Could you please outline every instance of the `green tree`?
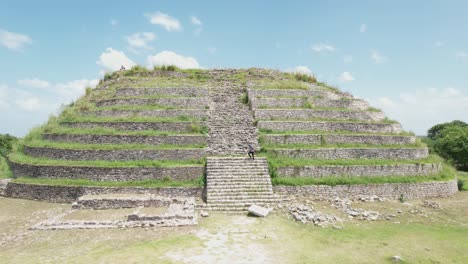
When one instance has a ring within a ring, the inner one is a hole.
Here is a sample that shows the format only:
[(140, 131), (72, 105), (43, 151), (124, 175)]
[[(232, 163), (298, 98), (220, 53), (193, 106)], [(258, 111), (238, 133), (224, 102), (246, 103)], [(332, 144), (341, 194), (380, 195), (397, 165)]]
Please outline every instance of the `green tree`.
[(462, 121), (458, 120), (453, 120), (455, 121), (439, 124), (434, 126), (428, 130), (428, 138), (434, 141), (435, 141), (440, 134), (441, 131), (446, 128), (451, 126), (464, 127), (468, 126), (468, 124)]
[(6, 157), (6, 156), (12, 149), (13, 144), (17, 139), (9, 134), (3, 135), (0, 134), (0, 156)]
[(442, 129), (437, 131), (436, 135), (433, 142), (433, 147), (434, 151), (452, 163), (458, 168), (464, 170), (468, 170), (468, 127), (466, 124), (461, 126), (457, 125), (449, 125)]

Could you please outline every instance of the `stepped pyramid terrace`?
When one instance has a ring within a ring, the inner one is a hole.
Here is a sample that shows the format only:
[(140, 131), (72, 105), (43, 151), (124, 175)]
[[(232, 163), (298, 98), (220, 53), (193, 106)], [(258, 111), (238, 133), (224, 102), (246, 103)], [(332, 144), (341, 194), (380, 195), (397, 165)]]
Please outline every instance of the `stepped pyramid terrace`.
[[(411, 133), (404, 130), (398, 122), (387, 118), (381, 111), (370, 106), (366, 101), (317, 81), (310, 76), (265, 69), (181, 70), (174, 67), (164, 67), (150, 71), (137, 66), (129, 70), (107, 74), (95, 88), (88, 88), (85, 95), (66, 107), (58, 117), (53, 117), (43, 126), (33, 129), (7, 158), (15, 179), (1, 184), (0, 191), (4, 196), (72, 203), (74, 210), (110, 210), (118, 208), (164, 208), (159, 213), (137, 212), (130, 214), (121, 226), (197, 224), (197, 211), (244, 212), (253, 204), (271, 208), (297, 194), (309, 198), (357, 197), (364, 195), (374, 195), (391, 199), (406, 199), (450, 196), (458, 191), (452, 168), (444, 165), (440, 158), (429, 153), (427, 147)], [(36, 228), (67, 228), (74, 225), (66, 222), (44, 224)], [(254, 161), (247, 157), (248, 144), (256, 149)], [(108, 223), (98, 223), (95, 228), (113, 226)], [(80, 222), (76, 228), (84, 228)]]

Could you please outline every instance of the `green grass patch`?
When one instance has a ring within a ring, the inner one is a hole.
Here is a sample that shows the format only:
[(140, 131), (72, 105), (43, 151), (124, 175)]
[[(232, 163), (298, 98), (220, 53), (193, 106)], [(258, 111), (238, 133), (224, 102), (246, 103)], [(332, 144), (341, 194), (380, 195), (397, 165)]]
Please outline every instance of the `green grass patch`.
[(7, 163), (6, 159), (2, 156), (0, 156), (0, 179), (9, 178), (11, 178), (13, 176), (11, 171)]
[(449, 166), (444, 165), (442, 170), (439, 174), (423, 176), (384, 176), (372, 177), (332, 176), (319, 178), (301, 177), (272, 177), (272, 184), (277, 185), (297, 186), (312, 185), (327, 185), (331, 186), (342, 185), (369, 184), (398, 183), (412, 183), (434, 181), (449, 181), (455, 179), (455, 170)]
[(204, 75), (199, 71), (188, 73), (187, 72), (188, 76), (184, 77), (178, 76), (149, 76), (144, 78), (133, 76), (128, 76), (120, 78), (118, 82), (110, 85), (110, 87), (114, 89), (123, 88), (159, 88), (182, 87), (204, 87), (208, 79), (202, 76)]
[(173, 98), (202, 98), (204, 97), (191, 96), (177, 95), (157, 94), (150, 94), (152, 95), (148, 95), (128, 96), (121, 96), (117, 97), (115, 96), (104, 98), (100, 98), (96, 101), (102, 101), (119, 100), (123, 100), (142, 99), (154, 99)]
[(37, 139), (29, 140), (24, 142), (25, 146), (34, 147), (49, 148), (58, 149), (81, 150), (165, 150), (188, 149), (197, 149), (206, 147), (206, 144), (200, 144), (178, 145), (164, 145), (166, 144), (158, 145), (134, 144), (86, 144), (67, 142), (56, 142)]
[(119, 110), (127, 110), (131, 111), (148, 110), (174, 110), (178, 109), (191, 110), (189, 109), (184, 108), (169, 106), (157, 105), (151, 104), (147, 104), (149, 105), (118, 105), (108, 106), (96, 107), (89, 111), (91, 112), (94, 111)]
[(264, 81), (258, 82), (254, 89), (299, 89), (306, 90), (310, 89), (310, 86), (306, 83), (301, 81), (295, 80), (282, 80), (280, 81)]
[(458, 171), (457, 172), (457, 176), (458, 180), (459, 190), (466, 191), (468, 191), (468, 172)]
[(18, 150), (13, 153), (9, 153), (8, 157), (11, 161), (16, 163), (33, 165), (56, 166), (65, 166), (88, 167), (120, 168), (135, 167), (173, 167), (196, 166), (202, 166), (206, 163), (206, 159), (186, 160), (144, 160), (122, 161), (104, 161), (100, 160), (86, 161), (60, 160), (51, 159), (42, 157), (34, 157), (28, 156)]
[(365, 121), (357, 119), (343, 119), (321, 118), (314, 118), (300, 119), (296, 119), (290, 118), (292, 119), (276, 118), (271, 118), (267, 119), (262, 119), (258, 121), (262, 121), (281, 122), (332, 122), (353, 123), (374, 124), (391, 124), (398, 123), (397, 121), (388, 119), (385, 119), (377, 121)]
[(184, 116), (168, 117), (142, 117), (138, 116), (124, 117), (108, 117), (88, 115), (83, 116), (77, 115), (72, 116), (67, 116), (60, 119), (60, 122), (195, 122), (202, 121), (201, 119), (197, 119), (193, 117)]
[(91, 128), (76, 128), (64, 126), (48, 126), (43, 129), (43, 133), (56, 134), (65, 134), (88, 135), (122, 135), (145, 136), (163, 136), (178, 135), (182, 136), (186, 135), (190, 136), (191, 135), (199, 135), (201, 132), (191, 133), (183, 133), (162, 131), (152, 130), (147, 130), (131, 131), (121, 130), (110, 128), (101, 127)]
[(267, 143), (261, 144), (262, 148), (266, 150), (283, 149), (311, 149), (334, 148), (372, 148), (395, 149), (418, 148), (423, 148), (427, 146), (419, 141), (417, 141), (413, 144), (408, 144), (404, 145), (398, 144), (364, 144), (352, 143), (332, 144), (328, 144), (324, 143), (320, 144), (306, 144), (302, 143), (288, 144), (275, 144)]
[(259, 129), (260, 134), (271, 135), (299, 135), (312, 134), (331, 135), (335, 134), (340, 135), (378, 135), (399, 136), (414, 136), (414, 133), (403, 131), (404, 132), (394, 133), (355, 133), (347, 131), (341, 130), (334, 131), (312, 130), (284, 131), (280, 131), (268, 129)]
[(173, 180), (168, 177), (161, 180), (152, 179), (150, 180), (128, 181), (95, 181), (84, 179), (45, 179), (25, 177), (20, 177), (12, 180), (12, 182), (16, 183), (33, 184), (42, 185), (65, 186), (86, 186), (109, 187), (143, 187), (152, 188), (175, 187), (201, 187), (204, 185), (202, 176), (198, 179), (189, 181), (177, 181)]

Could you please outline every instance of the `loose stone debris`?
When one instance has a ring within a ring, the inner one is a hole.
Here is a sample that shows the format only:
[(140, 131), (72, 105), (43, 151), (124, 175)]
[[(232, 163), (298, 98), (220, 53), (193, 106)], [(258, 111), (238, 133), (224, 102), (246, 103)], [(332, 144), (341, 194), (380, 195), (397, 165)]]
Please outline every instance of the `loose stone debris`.
[(253, 215), (261, 217), (265, 217), (269, 214), (270, 210), (267, 208), (256, 205), (252, 205), (248, 208), (248, 212)]
[(301, 222), (305, 224), (309, 223), (313, 223), (314, 225), (323, 227), (337, 223), (342, 221), (341, 219), (335, 216), (324, 214), (316, 211), (311, 207), (307, 205), (301, 204), (293, 204), (288, 207), (290, 213), (295, 220)]

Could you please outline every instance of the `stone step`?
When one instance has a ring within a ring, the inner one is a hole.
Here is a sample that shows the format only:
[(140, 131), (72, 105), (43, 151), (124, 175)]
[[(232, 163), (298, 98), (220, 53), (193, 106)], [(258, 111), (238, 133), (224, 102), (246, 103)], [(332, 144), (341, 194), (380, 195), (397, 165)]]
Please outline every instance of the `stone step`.
[(167, 110), (103, 110), (87, 111), (81, 112), (85, 115), (88, 115), (102, 117), (136, 117), (134, 116), (143, 117), (155, 117), (155, 116), (163, 118), (180, 118), (180, 120), (185, 120), (181, 118), (183, 117), (200, 120), (208, 117), (207, 110), (203, 109), (169, 109)]
[(238, 170), (232, 169), (220, 169), (216, 170), (212, 169), (207, 169), (208, 172), (215, 177), (230, 176), (232, 177), (245, 175), (246, 178), (250, 175), (261, 175), (268, 174), (268, 170), (263, 168), (261, 169), (236, 169)]
[(119, 98), (96, 101), (96, 106), (98, 107), (112, 106), (119, 105), (154, 105), (168, 107), (174, 107), (190, 109), (205, 109), (207, 105), (207, 97), (165, 97), (161, 98), (157, 98), (151, 99), (139, 98), (119, 99)]
[(249, 89), (248, 91), (249, 99), (251, 98), (262, 97), (274, 97), (289, 96), (304, 97), (323, 96), (324, 92), (320, 90), (300, 89)]
[(217, 181), (253, 181), (262, 179), (269, 178), (269, 175), (264, 173), (249, 177), (245, 176), (246, 177), (236, 177), (220, 176), (212, 175), (210, 172), (210, 176), (207, 176), (207, 179), (214, 182)]
[(230, 193), (245, 192), (249, 193), (250, 192), (271, 192), (272, 190), (272, 186), (263, 186), (263, 185), (259, 187), (247, 187), (243, 186), (227, 187), (222, 188), (216, 187), (210, 188), (210, 190), (208, 191), (215, 193)]
[(209, 192), (207, 196), (207, 201), (210, 202), (214, 202), (231, 201), (229, 202), (236, 201), (244, 201), (242, 202), (254, 200), (259, 201), (268, 201), (277, 199), (271, 196), (274, 194), (271, 192), (272, 193), (264, 194), (260, 194), (256, 195), (250, 194), (244, 194), (238, 193), (240, 194), (224, 195), (213, 195)]
[(65, 166), (43, 165), (31, 164), (23, 163), (23, 164), (10, 161), (11, 168), (14, 176), (19, 177), (27, 176), (37, 178), (60, 179), (58, 178), (75, 179), (84, 179), (96, 181), (121, 181), (161, 179), (168, 178), (179, 181), (199, 179), (204, 173), (204, 167), (200, 165), (190, 165), (170, 167), (105, 167), (83, 166)]
[(171, 132), (188, 133), (193, 133), (195, 127), (201, 127), (206, 124), (203, 122), (62, 122), (61, 124), (71, 127), (82, 128), (110, 128), (120, 130), (132, 131), (149, 130), (164, 131)]
[(298, 120), (302, 119), (304, 120), (317, 118), (324, 119), (334, 119), (349, 120), (372, 121), (379, 121), (383, 120), (386, 116), (382, 112), (370, 111), (350, 111), (328, 110), (302, 109), (256, 109), (255, 112), (255, 118), (258, 120), (288, 120), (286, 119)]
[(215, 196), (238, 195), (238, 194), (247, 195), (253, 194), (254, 195), (271, 195), (272, 193), (272, 189), (270, 188), (271, 189), (267, 189), (259, 191), (253, 191), (255, 190), (247, 191), (239, 191), (238, 189), (229, 191), (221, 190), (210, 190), (209, 194), (211, 197)]
[(355, 134), (357, 135), (347, 134), (278, 134), (266, 134), (261, 136), (263, 137), (265, 143), (276, 144), (314, 144), (318, 145), (323, 144), (372, 144), (387, 145), (391, 144), (394, 145), (398, 144), (403, 145), (408, 144), (412, 144), (416, 142), (416, 137), (412, 136), (381, 135), (363, 135)]
[(413, 160), (425, 158), (429, 155), (427, 148), (328, 148), (306, 149), (283, 149), (273, 149), (274, 152), (281, 156), (296, 158), (321, 159), (396, 159), (409, 159)]
[(279, 131), (302, 131), (317, 130), (333, 132), (343, 131), (347, 131), (355, 133), (398, 133), (402, 131), (400, 124), (396, 123), (373, 123), (355, 122), (333, 121), (259, 121), (256, 126), (260, 129)]
[(190, 97), (201, 96), (205, 96), (208, 94), (208, 90), (204, 88), (198, 87), (161, 87), (159, 88), (117, 88), (115, 95), (118, 96), (134, 96), (157, 95), (166, 95), (185, 96)]
[(172, 197), (170, 198), (158, 196), (151, 194), (102, 194), (100, 195), (86, 195), (79, 197), (73, 205), (72, 209), (92, 209), (96, 210), (115, 209), (125, 208), (148, 207), (162, 207), (169, 206), (172, 204), (181, 204), (194, 206), (194, 197), (186, 198), (187, 197), (181, 198)]
[(121, 161), (134, 160), (191, 160), (200, 159), (205, 156), (205, 150), (201, 148), (197, 149), (168, 149), (146, 150), (95, 150), (67, 149), (63, 149), (40, 147), (24, 146), (24, 154), (34, 157), (46, 157), (51, 159), (68, 160), (106, 160), (113, 161), (117, 160)]
[(263, 187), (261, 186), (269, 187), (271, 183), (270, 181), (266, 180), (265, 181), (243, 182), (227, 182), (223, 181), (217, 182), (210, 181), (207, 183), (207, 187), (212, 187), (212, 188), (216, 187), (220, 188), (221, 187), (239, 187), (237, 188), (244, 187), (254, 187), (252, 186), (259, 187)]
[(365, 110), (369, 108), (369, 104), (365, 100), (359, 99), (347, 99), (343, 100), (341, 99), (335, 100), (331, 99), (322, 99), (324, 98), (318, 99), (314, 98), (310, 100), (310, 101), (314, 107), (320, 107), (341, 108), (346, 108), (352, 110)]
[(57, 142), (69, 142), (85, 144), (134, 144), (157, 145), (177, 145), (206, 144), (206, 136), (202, 135), (161, 135), (151, 136), (129, 135), (106, 135), (84, 134), (42, 134), (42, 139)]

